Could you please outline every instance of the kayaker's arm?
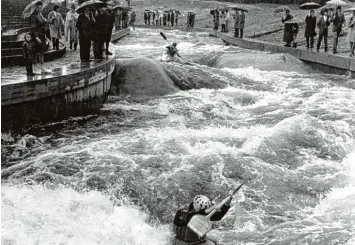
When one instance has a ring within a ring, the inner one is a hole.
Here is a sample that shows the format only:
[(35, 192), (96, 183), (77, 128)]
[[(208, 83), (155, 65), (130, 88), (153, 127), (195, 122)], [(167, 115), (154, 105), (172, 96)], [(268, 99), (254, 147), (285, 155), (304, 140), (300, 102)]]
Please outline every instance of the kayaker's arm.
[(230, 207), (231, 206), (224, 205), (222, 206), (220, 211), (213, 214), (210, 219), (212, 221), (218, 221), (222, 219), (228, 211)]

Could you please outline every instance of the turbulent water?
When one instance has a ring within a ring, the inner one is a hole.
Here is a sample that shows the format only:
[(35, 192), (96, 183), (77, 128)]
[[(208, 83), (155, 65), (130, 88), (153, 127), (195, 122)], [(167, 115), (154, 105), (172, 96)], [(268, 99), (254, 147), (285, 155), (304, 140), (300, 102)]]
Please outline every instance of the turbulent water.
[[(62, 123), (66, 126), (53, 132), (17, 137), (7, 134), (2, 134), (2, 244), (146, 244), (153, 245), (168, 244), (172, 234), (170, 225), (177, 208), (197, 194), (205, 194), (220, 201), (231, 186), (249, 180), (232, 203), (232, 208), (210, 235), (222, 244), (355, 244), (355, 82), (341, 76), (318, 74), (286, 55), (265, 53), (227, 46), (221, 41), (202, 33), (197, 34), (172, 31), (165, 33), (170, 41), (176, 41), (182, 57), (196, 64), (184, 67), (177, 63), (161, 64), (168, 70), (184, 71), (186, 76), (198, 79), (200, 74), (207, 74), (225, 87), (214, 88), (213, 83), (207, 88), (191, 90), (138, 102), (130, 102), (122, 98), (111, 98), (98, 115), (82, 119), (75, 118)], [(117, 55), (121, 57), (144, 56), (158, 61), (166, 46), (158, 31), (137, 30), (116, 45)]]

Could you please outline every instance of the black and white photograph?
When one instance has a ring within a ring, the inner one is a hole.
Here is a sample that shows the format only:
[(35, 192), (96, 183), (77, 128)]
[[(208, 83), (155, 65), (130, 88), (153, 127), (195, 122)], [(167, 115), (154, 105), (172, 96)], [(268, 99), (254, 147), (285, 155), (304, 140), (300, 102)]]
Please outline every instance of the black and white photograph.
[(355, 0), (1, 0), (1, 245), (355, 245)]

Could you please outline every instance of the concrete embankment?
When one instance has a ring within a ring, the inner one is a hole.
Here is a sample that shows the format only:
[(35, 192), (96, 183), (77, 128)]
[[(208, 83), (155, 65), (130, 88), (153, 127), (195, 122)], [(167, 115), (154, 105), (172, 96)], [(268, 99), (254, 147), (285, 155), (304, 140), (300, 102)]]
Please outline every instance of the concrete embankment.
[(317, 52), (314, 50), (307, 50), (303, 48), (297, 48), (285, 47), (281, 45), (277, 44), (249, 38), (239, 39), (241, 38), (235, 38), (230, 34), (213, 31), (214, 30), (203, 28), (187, 28), (183, 26), (174, 27), (168, 26), (162, 26), (142, 25), (141, 28), (148, 28), (157, 29), (172, 30), (177, 29), (182, 31), (197, 32), (206, 32), (213, 36), (217, 37), (223, 40), (224, 42), (244, 48), (270, 52), (277, 53), (287, 53), (292, 55), (309, 65), (314, 69), (326, 73), (332, 74), (349, 75), (353, 78), (355, 77), (355, 59), (350, 58), (345, 56), (335, 55), (330, 53), (325, 53)]
[[(107, 98), (111, 85), (112, 74), (115, 68), (115, 56), (108, 56), (106, 59), (93, 61), (85, 63), (75, 63), (52, 70), (52, 74), (48, 75), (38, 75), (32, 78), (21, 75), (16, 78), (12, 77), (11, 79), (2, 78), (1, 83), (2, 131), (6, 131), (10, 130), (19, 131), (30, 127), (36, 124), (47, 123), (73, 116), (87, 115), (100, 109)], [(129, 30), (123, 30), (112, 34), (112, 41), (115, 41), (129, 34)]]

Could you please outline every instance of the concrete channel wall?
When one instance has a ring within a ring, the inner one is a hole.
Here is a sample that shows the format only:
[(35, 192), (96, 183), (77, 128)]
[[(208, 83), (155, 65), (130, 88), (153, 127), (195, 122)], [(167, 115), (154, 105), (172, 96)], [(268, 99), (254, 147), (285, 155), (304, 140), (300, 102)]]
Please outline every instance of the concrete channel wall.
[(204, 32), (208, 33), (212, 36), (217, 37), (223, 40), (224, 42), (244, 48), (269, 52), (278, 53), (288, 53), (294, 56), (309, 65), (316, 70), (331, 74), (349, 75), (349, 71), (352, 78), (355, 78), (355, 59), (347, 57), (336, 55), (330, 53), (320, 53), (313, 51), (308, 50), (301, 48), (297, 48), (285, 47), (281, 45), (264, 41), (259, 40), (250, 38), (235, 38), (230, 34), (222, 33), (218, 31), (214, 31), (210, 29), (202, 28), (187, 28), (183, 26), (174, 27), (168, 26), (159, 26), (145, 25), (141, 25), (137, 27), (155, 29), (172, 30), (177, 29), (182, 31), (195, 32)]
[[(111, 83), (111, 77), (115, 67), (115, 56), (108, 56), (107, 59), (88, 62), (69, 64), (69, 65), (53, 69), (51, 75), (40, 75), (36, 76), (32, 79), (25, 76), (21, 76), (17, 79), (13, 78), (6, 79), (6, 77), (1, 79), (1, 100), (2, 118), (1, 129), (3, 132), (9, 130), (22, 132), (27, 129), (37, 124), (47, 123), (67, 118), (73, 116), (80, 116), (92, 113), (100, 109), (107, 98)], [(129, 30), (123, 30), (112, 34), (112, 41), (116, 41), (129, 33)]]

